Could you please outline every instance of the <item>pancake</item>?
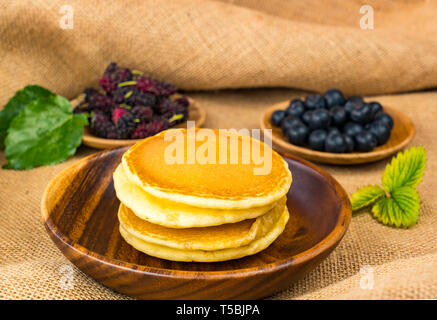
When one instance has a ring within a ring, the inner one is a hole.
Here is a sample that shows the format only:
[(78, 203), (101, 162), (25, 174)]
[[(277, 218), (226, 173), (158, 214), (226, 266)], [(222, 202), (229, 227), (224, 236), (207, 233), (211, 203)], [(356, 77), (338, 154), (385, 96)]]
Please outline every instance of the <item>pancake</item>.
[[(292, 177), (287, 164), (278, 153), (260, 141), (250, 137), (226, 131), (207, 129), (174, 129), (164, 131), (154, 136), (145, 139), (135, 144), (123, 155), (122, 164), (129, 182), (136, 185), (152, 196), (195, 207), (223, 209), (244, 209), (267, 206), (283, 197), (290, 188)], [(252, 152), (257, 149), (260, 153), (259, 160), (271, 154), (271, 170), (263, 174), (254, 174), (257, 170), (262, 171), (263, 164), (251, 156), (249, 160), (245, 157), (250, 154), (244, 149), (244, 145), (250, 145)], [(182, 142), (182, 163), (168, 163), (170, 149), (175, 146), (176, 141)], [(195, 154), (201, 154), (210, 156), (208, 163), (199, 163), (197, 156), (193, 159), (188, 157), (194, 153), (189, 150), (195, 150)], [(208, 133), (210, 138), (201, 141), (188, 139), (194, 131), (198, 138), (201, 133)], [(205, 150), (206, 141), (210, 141), (215, 151)], [(172, 134), (175, 139), (165, 139), (166, 134)], [(222, 223), (229, 222), (223, 218)], [(183, 139), (178, 140), (177, 135)], [(236, 161), (231, 163), (232, 158)]]
[(284, 210), (285, 204), (285, 197), (271, 210), (267, 213), (255, 219), (250, 219), (235, 223), (223, 224), (218, 226), (199, 228), (191, 228), (179, 229), (163, 227), (146, 221), (139, 218), (128, 208), (121, 203), (118, 215), (121, 226), (131, 235), (146, 242), (177, 249), (184, 250), (201, 250), (212, 251), (244, 246), (263, 236), (270, 231), (277, 222)]
[(282, 233), (289, 218), (288, 208), (285, 206), (282, 214), (272, 229), (263, 236), (255, 240), (244, 246), (213, 251), (193, 250), (186, 250), (173, 248), (148, 242), (141, 239), (132, 234), (121, 225), (120, 226), (120, 232), (123, 238), (131, 245), (138, 250), (152, 256), (168, 260), (190, 262), (215, 262), (241, 258), (246, 256), (255, 254), (269, 246)]
[(160, 199), (146, 192), (136, 184), (131, 183), (128, 179), (122, 166), (120, 164), (114, 172), (114, 187), (119, 200), (136, 214), (140, 218), (148, 221), (152, 223), (172, 228), (205, 227), (237, 222), (258, 217), (271, 210), (276, 204), (276, 202), (260, 207), (256, 207), (244, 209), (218, 209), (195, 207), (165, 199)]

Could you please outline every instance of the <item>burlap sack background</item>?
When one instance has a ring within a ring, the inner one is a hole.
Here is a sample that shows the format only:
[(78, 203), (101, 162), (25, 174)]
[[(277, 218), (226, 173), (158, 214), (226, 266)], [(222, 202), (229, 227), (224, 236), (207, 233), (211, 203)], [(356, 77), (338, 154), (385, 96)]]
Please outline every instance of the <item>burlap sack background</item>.
[[(94, 84), (109, 61), (113, 60), (147, 72), (154, 76), (171, 81), (183, 89), (204, 89), (283, 86), (309, 90), (322, 91), (330, 87), (340, 87), (347, 93), (376, 94), (416, 90), (437, 86), (437, 25), (435, 21), (437, 6), (436, 1), (354, 0), (315, 1), (287, 0), (259, 1), (255, 0), (219, 1), (190, 0), (168, 1), (90, 1), (86, 0), (24, 1), (11, 1), (1, 0), (0, 5), (0, 72), (2, 80), (0, 104), (4, 103), (11, 94), (29, 83), (38, 83), (71, 98), (89, 85)], [(374, 30), (360, 30), (361, 4), (371, 4), (374, 9)], [(73, 29), (62, 30), (59, 25), (61, 17), (60, 7), (67, 4), (73, 7)]]
[[(201, 89), (286, 86), (315, 90), (336, 86), (350, 93), (370, 94), (417, 90), (436, 86), (437, 76), (436, 5), (430, 1), (365, 1), (375, 8), (375, 30), (359, 30), (359, 1), (233, 1), (229, 3), (210, 1), (181, 1), (95, 2), (74, 0), (68, 3), (74, 7), (74, 30), (61, 30), (59, 25), (61, 1), (0, 2), (0, 72), (2, 80), (0, 106), (18, 89), (29, 83), (38, 83), (68, 97), (73, 97), (88, 85), (94, 83), (110, 59), (146, 71), (159, 78), (171, 80), (184, 89)], [(428, 152), (428, 167), (419, 191), (423, 203), (419, 224), (408, 230), (393, 229), (379, 224), (367, 212), (354, 216), (347, 234), (336, 250), (316, 269), (287, 290), (272, 297), (281, 299), (342, 298), (437, 298), (437, 228), (435, 220), (437, 177), (437, 150), (434, 143), (437, 130), (437, 92), (420, 93), (375, 97), (382, 103), (402, 111), (413, 119), (418, 131), (411, 145), (423, 145)], [(69, 290), (61, 286), (63, 265), (71, 265), (56, 248), (46, 233), (40, 219), (40, 202), (43, 191), (49, 180), (65, 167), (96, 150), (81, 146), (75, 156), (62, 164), (25, 171), (0, 170), (0, 298), (113, 299), (127, 298), (100, 285), (74, 268), (74, 286)], [(207, 110), (206, 126), (216, 128), (257, 128), (261, 114), (270, 105), (302, 93), (286, 89), (254, 89), (213, 92), (190, 92)], [(345, 167), (321, 165), (350, 192), (367, 183), (378, 183), (388, 159), (373, 164)], [(360, 267), (370, 265), (374, 272), (374, 290), (360, 289)], [(5, 163), (4, 152), (0, 151), (0, 164)]]

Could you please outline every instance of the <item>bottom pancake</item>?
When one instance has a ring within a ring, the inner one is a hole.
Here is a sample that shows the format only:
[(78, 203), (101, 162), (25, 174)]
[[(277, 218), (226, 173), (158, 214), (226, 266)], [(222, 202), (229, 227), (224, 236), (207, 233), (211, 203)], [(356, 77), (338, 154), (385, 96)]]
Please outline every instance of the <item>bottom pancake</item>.
[(286, 205), (280, 217), (271, 229), (261, 237), (253, 241), (246, 245), (238, 247), (212, 251), (194, 250), (184, 250), (165, 246), (142, 240), (129, 232), (120, 224), (120, 232), (125, 241), (138, 250), (152, 256), (168, 260), (188, 262), (215, 262), (241, 258), (247, 256), (255, 254), (263, 250), (273, 243), (283, 231), (289, 218), (289, 213)]
[(213, 251), (243, 246), (263, 236), (272, 229), (282, 214), (287, 200), (283, 198), (268, 212), (261, 216), (255, 219), (250, 219), (238, 222), (209, 227), (180, 229), (164, 227), (139, 218), (134, 213), (134, 212), (123, 204), (120, 205), (118, 216), (121, 225), (128, 233), (135, 237), (147, 242), (177, 249), (188, 250), (200, 250)]

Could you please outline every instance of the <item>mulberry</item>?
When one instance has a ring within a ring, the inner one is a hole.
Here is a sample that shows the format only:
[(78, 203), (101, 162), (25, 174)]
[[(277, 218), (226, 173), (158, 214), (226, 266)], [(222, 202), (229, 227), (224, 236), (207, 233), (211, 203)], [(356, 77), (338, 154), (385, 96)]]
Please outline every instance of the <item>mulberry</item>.
[(135, 94), (136, 88), (133, 86), (128, 86), (124, 87), (120, 87), (116, 89), (113, 93), (113, 99), (116, 104), (127, 104), (131, 106), (135, 105), (136, 104), (135, 99)]
[(153, 115), (153, 111), (152, 108), (145, 106), (137, 106), (133, 108), (131, 112), (135, 118), (140, 120), (140, 122), (145, 122), (151, 119)]
[(112, 92), (117, 89), (117, 83), (109, 78), (105, 76), (99, 79), (99, 84), (105, 92), (111, 93)]
[(114, 109), (112, 113), (112, 120), (114, 124), (118, 124), (117, 123), (119, 119), (120, 118), (128, 112), (125, 108), (117, 107), (119, 108)]
[(156, 119), (152, 119), (148, 124), (150, 127), (152, 134), (154, 135), (160, 132), (169, 128), (169, 126), (168, 122), (161, 118), (154, 118)]
[(144, 92), (150, 93), (153, 94), (158, 95), (160, 94), (160, 90), (157, 82), (154, 80), (150, 78), (143, 76), (139, 78), (138, 77), (137, 83), (136, 85), (138, 89)]
[(95, 111), (92, 116), (90, 124), (90, 128), (92, 132), (92, 133), (99, 137), (113, 139), (117, 138), (118, 136), (116, 132), (116, 128), (112, 123), (109, 117), (104, 113), (100, 111)]
[(173, 84), (164, 82), (161, 82), (154, 79), (148, 77), (142, 76), (137, 79), (137, 87), (139, 90), (157, 95), (168, 96), (173, 94), (176, 92), (176, 88)]
[(99, 93), (96, 89), (92, 88), (88, 88), (83, 91), (83, 92), (85, 95), (84, 101), (88, 103), (90, 102), (93, 97)]
[(162, 82), (158, 82), (158, 86), (159, 94), (164, 96), (168, 96), (173, 94), (176, 92), (176, 88), (173, 84), (169, 83)]
[(127, 81), (132, 80), (132, 74), (130, 70), (126, 68), (119, 68), (115, 62), (111, 62), (107, 67), (102, 77), (99, 81), (100, 85), (105, 92), (111, 93), (116, 90), (119, 83)]
[(85, 101), (89, 104), (90, 109), (95, 110), (100, 110), (106, 112), (110, 111), (114, 104), (111, 98), (112, 97), (110, 97), (98, 92), (96, 93), (93, 92), (86, 95)]
[(162, 97), (159, 101), (155, 108), (156, 112), (161, 115), (166, 114), (175, 110), (177, 106), (177, 103), (173, 101), (166, 97)]
[(184, 97), (181, 97), (179, 98), (175, 100), (173, 100), (181, 106), (187, 108), (189, 107), (189, 101), (188, 99)]
[(116, 124), (115, 124), (117, 132), (118, 138), (121, 139), (127, 139), (135, 128), (136, 124), (134, 116), (129, 112), (127, 112), (119, 118), (118, 119)]
[(156, 96), (149, 93), (140, 92), (139, 90), (135, 91), (133, 98), (135, 102), (135, 105), (146, 106), (153, 107), (155, 106), (157, 102), (157, 98)]
[(152, 135), (149, 124), (143, 123), (139, 125), (135, 128), (131, 135), (131, 138), (134, 139), (142, 139)]
[(92, 88), (84, 90), (85, 99), (75, 108), (74, 112), (87, 114), (90, 118), (90, 128), (95, 135), (106, 138), (124, 139), (129, 138), (143, 138), (155, 134), (187, 119), (189, 103), (188, 99), (176, 93), (176, 88), (173, 84), (156, 80), (146, 76), (141, 72), (120, 67), (114, 62), (110, 62), (99, 81), (100, 87), (104, 89), (104, 93)]
[(132, 139), (142, 139), (147, 137), (152, 136), (168, 128), (168, 122), (164, 121), (163, 119), (157, 118), (149, 122), (140, 124), (132, 133), (131, 136)]

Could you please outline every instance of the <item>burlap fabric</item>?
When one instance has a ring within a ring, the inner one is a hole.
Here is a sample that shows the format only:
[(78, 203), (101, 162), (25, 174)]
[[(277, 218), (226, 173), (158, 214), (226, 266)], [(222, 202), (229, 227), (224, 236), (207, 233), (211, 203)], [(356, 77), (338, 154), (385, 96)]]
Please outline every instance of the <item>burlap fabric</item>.
[[(429, 93), (377, 97), (382, 103), (402, 111), (413, 119), (417, 128), (417, 134), (411, 145), (424, 145), (428, 155), (428, 166), (423, 182), (418, 188), (423, 202), (419, 223), (408, 230), (391, 228), (381, 225), (366, 212), (353, 217), (349, 230), (337, 249), (319, 266), (302, 280), (293, 285), (287, 290), (273, 297), (282, 299), (297, 298), (437, 298), (437, 227), (435, 214), (437, 205), (436, 191), (437, 187), (437, 149), (434, 142), (437, 126), (437, 93)], [(76, 155), (62, 164), (25, 171), (14, 171), (0, 170), (0, 211), (2, 219), (0, 225), (0, 298), (44, 298), (119, 299), (126, 298), (105, 288), (74, 268), (74, 288), (64, 290), (60, 284), (65, 274), (62, 267), (69, 262), (58, 250), (48, 237), (40, 220), (40, 201), (43, 191), (49, 180), (64, 168), (86, 155), (96, 151), (82, 146)], [(206, 108), (208, 116), (206, 126), (216, 128), (257, 128), (260, 115), (267, 106), (291, 97), (296, 93), (289, 90), (251, 90), (190, 94)], [(388, 159), (373, 164), (345, 167), (320, 165), (333, 175), (349, 193), (358, 187), (368, 183), (380, 183), (381, 174)], [(361, 276), (360, 269), (367, 265), (372, 266), (374, 275), (374, 290), (363, 290), (360, 286)], [(0, 162), (4, 164), (4, 154), (0, 153)]]
[[(437, 6), (435, 1), (336, 0), (332, 1), (302, 0), (234, 0), (229, 2), (194, 0), (164, 1), (89, 1), (85, 0), (63, 1), (5, 1), (0, 1), (0, 68), (3, 82), (0, 94), (0, 105), (13, 93), (28, 83), (38, 83), (66, 96), (72, 96), (96, 81), (108, 62), (112, 60), (146, 71), (154, 76), (171, 81), (185, 89), (204, 89), (282, 86), (319, 91), (335, 86), (348, 93), (377, 94), (416, 90), (437, 86), (437, 25), (435, 21)], [(360, 29), (360, 8), (363, 3), (374, 7), (374, 30)], [(64, 15), (59, 9), (67, 3), (73, 10), (73, 29), (60, 29), (60, 21)]]
[[(1, 105), (18, 89), (29, 83), (38, 83), (70, 98), (75, 96), (87, 85), (93, 84), (110, 59), (146, 71), (157, 77), (170, 80), (186, 89), (200, 89), (281, 86), (318, 90), (336, 85), (349, 93), (386, 93), (435, 87), (437, 82), (437, 46), (435, 21), (436, 5), (430, 1), (365, 1), (375, 8), (375, 30), (359, 30), (359, 1), (337, 1), (320, 3), (316, 1), (234, 1), (230, 4), (211, 1), (170, 1), (162, 2), (142, 1), (128, 3), (120, 1), (95, 3), (71, 0), (74, 11), (74, 29), (65, 31), (59, 28), (61, 1), (1, 2), (0, 37)], [(423, 203), (418, 225), (405, 231), (380, 225), (367, 212), (354, 216), (347, 234), (336, 250), (320, 265), (303, 279), (272, 298), (288, 299), (335, 298), (437, 298), (437, 227), (435, 220), (437, 177), (437, 149), (434, 144), (437, 128), (437, 92), (418, 93), (376, 97), (383, 103), (403, 112), (412, 118), (418, 131), (411, 145), (423, 145), (428, 152), (428, 167), (419, 191)], [(0, 298), (113, 299), (127, 298), (102, 286), (73, 267), (73, 287), (61, 285), (68, 261), (57, 249), (46, 234), (40, 218), (40, 200), (47, 182), (64, 168), (96, 150), (81, 146), (75, 156), (62, 164), (25, 171), (0, 170)], [(284, 89), (254, 89), (214, 92), (189, 92), (207, 111), (206, 126), (216, 128), (258, 128), (260, 115), (268, 106), (302, 93)], [(350, 192), (367, 183), (378, 183), (388, 159), (372, 164), (346, 167), (321, 165), (329, 172)], [(371, 266), (374, 277), (374, 289), (361, 289), (362, 275), (360, 271), (363, 266)], [(5, 164), (4, 153), (0, 151), (0, 163)]]

